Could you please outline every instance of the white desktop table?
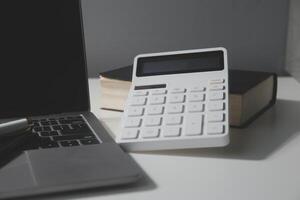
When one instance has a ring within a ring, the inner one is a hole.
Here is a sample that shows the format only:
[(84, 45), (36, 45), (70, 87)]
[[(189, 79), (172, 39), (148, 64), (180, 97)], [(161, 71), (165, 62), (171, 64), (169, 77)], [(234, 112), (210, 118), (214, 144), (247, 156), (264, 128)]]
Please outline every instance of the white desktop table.
[[(300, 84), (290, 77), (280, 77), (278, 85), (278, 96), (276, 105), (261, 116), (246, 129), (231, 129), (231, 144), (224, 148), (166, 151), (143, 153), (129, 153), (145, 172), (146, 177), (138, 183), (134, 185), (94, 191), (80, 196), (71, 196), (75, 199), (83, 199), (124, 200), (152, 200), (156, 199), (185, 200), (195, 199), (212, 200), (300, 200)], [(119, 134), (121, 113), (101, 110), (99, 109), (100, 95), (99, 79), (89, 79), (92, 111), (105, 125), (112, 136)]]

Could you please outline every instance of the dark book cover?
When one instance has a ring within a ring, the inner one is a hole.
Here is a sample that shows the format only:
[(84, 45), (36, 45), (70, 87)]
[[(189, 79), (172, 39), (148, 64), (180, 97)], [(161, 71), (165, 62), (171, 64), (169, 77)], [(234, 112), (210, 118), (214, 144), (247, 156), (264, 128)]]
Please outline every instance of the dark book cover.
[(274, 73), (266, 72), (253, 71), (237, 70), (229, 70), (229, 90), (231, 94), (243, 94), (245, 93), (258, 84), (272, 76), (274, 77), (274, 82), (276, 82), (278, 76)]
[(123, 67), (108, 71), (102, 72), (101, 71), (100, 76), (107, 78), (126, 81), (131, 81), (132, 79), (132, 75), (133, 67), (132, 65), (128, 65), (128, 66)]
[[(261, 110), (254, 115), (245, 122), (239, 126), (231, 126), (233, 127), (242, 128), (248, 126), (249, 124), (273, 105), (274, 105), (276, 101), (277, 91), (277, 75), (274, 73), (266, 72), (252, 71), (248, 71), (231, 69), (229, 72), (229, 94), (243, 95), (263, 81), (267, 80), (271, 75), (273, 78), (273, 83), (274, 83), (272, 100)], [(132, 74), (133, 66), (129, 65), (124, 67), (100, 73), (100, 76), (107, 78), (119, 80), (130, 81), (132, 80)]]

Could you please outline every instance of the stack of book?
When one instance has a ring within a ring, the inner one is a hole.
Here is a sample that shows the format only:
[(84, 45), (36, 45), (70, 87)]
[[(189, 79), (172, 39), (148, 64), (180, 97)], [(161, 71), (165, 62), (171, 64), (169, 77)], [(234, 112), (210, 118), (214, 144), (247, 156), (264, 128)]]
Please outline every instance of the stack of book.
[[(229, 115), (230, 117), (229, 122), (231, 126), (241, 128), (247, 126), (255, 119), (270, 107), (275, 104), (276, 100), (277, 86), (277, 75), (273, 73), (252, 71), (229, 70), (229, 90), (230, 94), (229, 101)], [(132, 72), (132, 65), (117, 69), (100, 73), (101, 95), (101, 108), (104, 109), (123, 112), (125, 104), (131, 86)]]

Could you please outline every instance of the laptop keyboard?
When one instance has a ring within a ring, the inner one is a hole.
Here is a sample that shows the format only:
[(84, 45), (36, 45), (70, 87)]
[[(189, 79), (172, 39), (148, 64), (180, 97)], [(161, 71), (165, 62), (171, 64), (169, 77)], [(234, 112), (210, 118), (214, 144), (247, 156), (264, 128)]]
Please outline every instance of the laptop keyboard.
[(48, 118), (36, 120), (32, 120), (32, 129), (33, 135), (31, 140), (30, 138), (30, 144), (27, 145), (24, 150), (43, 148), (47, 148), (70, 147), (74, 146), (87, 145), (98, 144), (100, 143), (96, 136), (89, 127), (85, 121), (81, 116), (69, 116), (71, 117)]

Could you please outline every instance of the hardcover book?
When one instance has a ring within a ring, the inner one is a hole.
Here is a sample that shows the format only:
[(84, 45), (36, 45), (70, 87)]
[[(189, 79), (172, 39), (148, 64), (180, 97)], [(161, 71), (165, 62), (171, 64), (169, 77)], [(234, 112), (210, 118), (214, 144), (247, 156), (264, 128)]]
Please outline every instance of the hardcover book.
[[(229, 70), (229, 90), (230, 94), (229, 99), (229, 122), (232, 127), (237, 127), (242, 128), (248, 125), (260, 115), (273, 105), (276, 103), (277, 83), (277, 75), (274, 73), (253, 71)], [(101, 109), (112, 110), (122, 112), (124, 107), (131, 84), (132, 72), (132, 65), (113, 70), (100, 73), (101, 95)]]

